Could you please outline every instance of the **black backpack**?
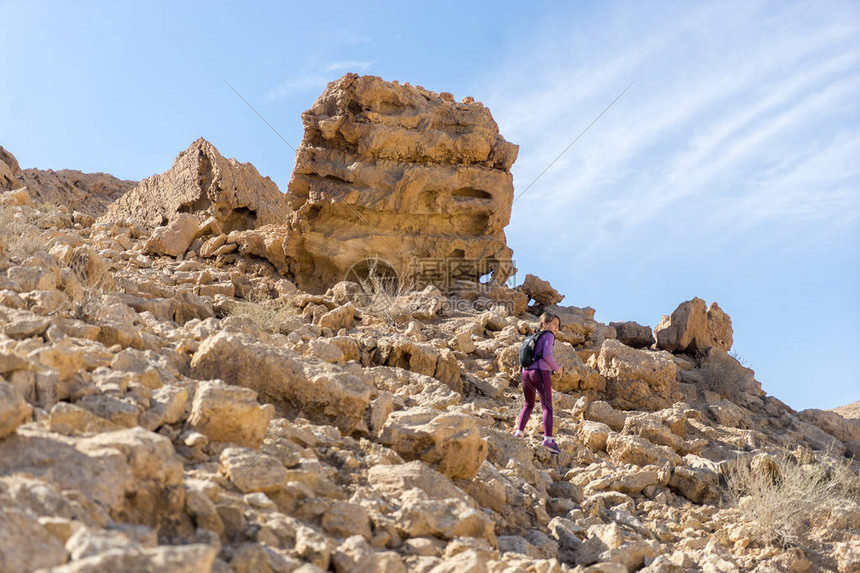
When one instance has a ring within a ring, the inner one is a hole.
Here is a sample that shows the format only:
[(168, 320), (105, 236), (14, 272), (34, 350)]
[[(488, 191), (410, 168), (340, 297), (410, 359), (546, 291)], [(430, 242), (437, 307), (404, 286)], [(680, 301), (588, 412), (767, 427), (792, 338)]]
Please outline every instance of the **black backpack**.
[(538, 341), (541, 335), (548, 331), (541, 330), (527, 336), (523, 342), (519, 351), (519, 362), (522, 367), (526, 367), (531, 366), (534, 362), (542, 357), (542, 355), (535, 356), (535, 349)]

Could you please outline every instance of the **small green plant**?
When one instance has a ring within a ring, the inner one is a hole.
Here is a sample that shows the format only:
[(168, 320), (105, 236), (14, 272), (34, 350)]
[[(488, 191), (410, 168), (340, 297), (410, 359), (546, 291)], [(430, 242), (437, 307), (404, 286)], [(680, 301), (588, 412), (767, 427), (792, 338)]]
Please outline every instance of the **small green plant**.
[(775, 455), (759, 454), (747, 464), (740, 464), (726, 476), (728, 498), (745, 514), (756, 521), (760, 529), (763, 543), (775, 543), (785, 546), (804, 546), (810, 527), (810, 517), (817, 513), (830, 511), (847, 501), (860, 502), (860, 477), (851, 469), (849, 460), (826, 454), (801, 451), (797, 453), (782, 452)]

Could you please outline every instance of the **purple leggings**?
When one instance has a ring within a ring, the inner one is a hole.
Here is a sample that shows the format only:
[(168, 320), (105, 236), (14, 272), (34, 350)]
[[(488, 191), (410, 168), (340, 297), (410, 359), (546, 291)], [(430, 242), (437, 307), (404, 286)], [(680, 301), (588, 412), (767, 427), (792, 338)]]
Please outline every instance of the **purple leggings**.
[(535, 393), (539, 393), (543, 415), (544, 434), (547, 439), (553, 435), (553, 416), (552, 395), (551, 376), (549, 371), (541, 370), (522, 370), (523, 390), (525, 403), (518, 417), (517, 424), (517, 430), (523, 431), (535, 405)]

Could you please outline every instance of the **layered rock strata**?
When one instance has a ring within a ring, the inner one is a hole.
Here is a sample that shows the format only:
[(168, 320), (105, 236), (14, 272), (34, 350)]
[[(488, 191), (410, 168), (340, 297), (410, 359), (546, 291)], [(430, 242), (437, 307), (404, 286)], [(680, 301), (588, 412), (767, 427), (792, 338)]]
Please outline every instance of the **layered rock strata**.
[(490, 272), (498, 285), (511, 275), (511, 250), (507, 247), (503, 229), (508, 222), (513, 195), (511, 168), (519, 148), (503, 139), (488, 109), (469, 98), (457, 103), (449, 93), (438, 94), (416, 86), (384, 81), (377, 77), (348, 74), (328, 86), (303, 117), (305, 132), (288, 190), (288, 200), (294, 211), (291, 222), (298, 233), (289, 243), (293, 272), (301, 288), (318, 291), (344, 278), (352, 267), (360, 275), (368, 272), (368, 261), (378, 262), (377, 273), (393, 272), (417, 285), (428, 282), (455, 287), (458, 281), (475, 282)]

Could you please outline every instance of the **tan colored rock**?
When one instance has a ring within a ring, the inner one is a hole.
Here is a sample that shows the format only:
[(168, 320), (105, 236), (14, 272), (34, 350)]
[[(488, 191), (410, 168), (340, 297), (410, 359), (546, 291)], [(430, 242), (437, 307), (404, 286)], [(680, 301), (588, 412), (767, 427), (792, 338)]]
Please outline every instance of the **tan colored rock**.
[(461, 374), (458, 362), (451, 352), (446, 349), (440, 350), (428, 343), (417, 342), (404, 336), (385, 337), (378, 340), (375, 362), (386, 366), (403, 368), (421, 374), (434, 377), (444, 383), (455, 392), (459, 392), (462, 388)]
[[(415, 286), (424, 288), (428, 270), (412, 264), (414, 256), (430, 262), (443, 260), (443, 282), (449, 282), (452, 276), (476, 283), (481, 276), (495, 270), (494, 281), (499, 285), (512, 274), (510, 249), (506, 246), (503, 229), (509, 220), (513, 189), (510, 170), (518, 148), (502, 139), (488, 110), (479, 103), (457, 103), (419, 87), (384, 81), (377, 77), (348, 74), (330, 85), (304, 115), (305, 132), (289, 187), (288, 198), (296, 213), (292, 224), (297, 233), (288, 245), (295, 263), (292, 269), (302, 289), (320, 292), (346, 277), (351, 268), (367, 275), (366, 260), (376, 258), (402, 278), (413, 275)], [(465, 260), (465, 264), (450, 272), (443, 259)]]
[(648, 413), (631, 413), (626, 419), (622, 432), (626, 434), (639, 436), (649, 441), (654, 444), (667, 446), (676, 449), (680, 448), (683, 443), (683, 439), (672, 431), (663, 421), (659, 414), (647, 412)]
[(553, 376), (553, 389), (559, 392), (572, 392), (576, 391), (602, 393), (606, 390), (606, 380), (599, 372), (584, 364), (574, 348), (567, 342), (558, 341), (554, 344), (553, 353), (554, 360), (563, 368), (561, 376)]
[(336, 573), (344, 573), (358, 571), (370, 573), (377, 571), (377, 562), (375, 552), (372, 546), (367, 542), (365, 538), (359, 535), (354, 535), (344, 540), (337, 548), (332, 556), (332, 564)]
[(147, 252), (158, 255), (166, 255), (176, 257), (184, 254), (193, 240), (199, 229), (199, 221), (197, 217), (188, 213), (180, 213), (165, 226), (156, 227), (145, 246)]
[(111, 205), (102, 218), (107, 221), (134, 221), (150, 229), (169, 223), (183, 213), (196, 213), (202, 217), (211, 216), (216, 219), (225, 233), (237, 230), (247, 230), (270, 224), (281, 225), (287, 221), (288, 211), (283, 196), (271, 179), (262, 177), (253, 165), (222, 157), (213, 145), (199, 138), (186, 150), (180, 153), (169, 171), (146, 179)]
[(581, 441), (595, 451), (605, 451), (607, 440), (612, 430), (608, 425), (600, 422), (585, 420), (579, 426), (578, 431)]
[[(145, 524), (168, 533), (178, 525), (176, 516), (184, 508), (184, 491), (182, 487), (183, 463), (176, 457), (171, 440), (138, 427), (126, 430), (104, 433), (85, 439), (78, 443), (77, 448), (90, 456), (97, 457), (107, 450), (120, 452), (122, 461), (127, 468), (132, 480), (127, 489), (117, 488), (119, 493), (124, 497), (124, 503), (112, 509), (116, 517), (126, 521)], [(108, 487), (116, 489), (118, 476), (110, 474)]]
[(250, 389), (207, 381), (198, 383), (188, 424), (204, 434), (212, 441), (232, 442), (242, 446), (258, 448), (266, 434), (267, 427), (273, 415), (273, 408), (260, 406), (257, 400), (257, 393)]
[(393, 516), (399, 530), (407, 537), (417, 537), (432, 536), (444, 539), (452, 539), (456, 537), (474, 537), (487, 539), (495, 546), (494, 524), (485, 513), (458, 499), (449, 499), (437, 500), (429, 498), (422, 490), (415, 488), (401, 494), (402, 504)]
[[(226, 252), (218, 249), (222, 246), (227, 249), (232, 245), (237, 245), (239, 254), (257, 256), (270, 262), (278, 272), (286, 272), (288, 268), (288, 262), (285, 247), (288, 237), (288, 230), (282, 223), (265, 225), (256, 229), (231, 232), (223, 244), (213, 250), (211, 249), (218, 243), (205, 243), (201, 248), (201, 256), (207, 257)], [(207, 251), (203, 250), (208, 244)]]
[(117, 430), (121, 429), (120, 426), (95, 414), (84, 408), (67, 402), (58, 402), (51, 410), (48, 420), (48, 426), (52, 432), (70, 436), (74, 435), (91, 434)]
[(257, 391), (263, 399), (270, 400), (325, 423), (333, 423), (346, 432), (364, 427), (364, 415), (371, 398), (370, 386), (352, 372), (343, 372), (338, 366), (302, 359), (299, 355), (285, 348), (270, 347), (245, 334), (223, 331), (209, 338), (200, 345), (191, 362), (192, 373), (200, 379), (220, 379), (230, 384), (245, 386)]
[(695, 298), (680, 304), (670, 317), (664, 316), (654, 330), (658, 348), (674, 352), (702, 353), (712, 347), (716, 347), (726, 351), (731, 350), (733, 333), (729, 316), (715, 303), (706, 308), (706, 303), (701, 299)]
[(654, 445), (645, 439), (633, 436), (611, 433), (607, 439), (606, 450), (614, 461), (621, 463), (628, 463), (639, 466), (660, 465), (667, 462), (674, 463), (680, 461), (680, 457), (667, 447)]
[(617, 410), (608, 403), (601, 400), (588, 403), (582, 415), (585, 419), (606, 424), (615, 431), (622, 432), (628, 413), (624, 411)]
[(455, 498), (468, 502), (468, 497), (445, 476), (431, 468), (421, 461), (416, 460), (404, 464), (386, 465), (376, 465), (370, 468), (367, 475), (368, 480), (374, 489), (387, 495), (394, 496), (398, 495), (404, 491), (416, 488), (420, 489), (431, 499), (444, 499)]
[(679, 396), (678, 367), (668, 352), (655, 352), (632, 349), (615, 340), (604, 340), (597, 362), (598, 370), (607, 380), (607, 393), (611, 403), (620, 409), (643, 409), (657, 410), (670, 406)]
[(229, 447), (221, 453), (219, 464), (220, 472), (229, 479), (231, 484), (243, 492), (273, 492), (283, 488), (286, 483), (287, 471), (279, 460), (270, 455), (262, 454), (247, 448)]
[(29, 420), (32, 410), (31, 406), (28, 404), (17, 388), (5, 382), (0, 377), (0, 440), (14, 432), (19, 425)]
[(564, 299), (564, 295), (559, 294), (557, 290), (552, 287), (548, 281), (545, 281), (536, 276), (531, 274), (527, 274), (522, 285), (518, 288), (523, 292), (540, 305), (554, 305), (560, 302)]
[(487, 446), (482, 439), (474, 418), (458, 414), (441, 414), (429, 408), (415, 408), (392, 413), (383, 428), (379, 441), (395, 450), (406, 459), (419, 459), (435, 467), (443, 474), (451, 478), (470, 479), (476, 475), (487, 454)]
[(409, 406), (417, 405), (442, 410), (461, 401), (461, 395), (453, 390), (447, 385), (433, 377), (409, 371), (402, 368), (381, 366), (364, 370), (378, 389), (389, 392), (401, 399)]
[(329, 508), (323, 516), (321, 524), (323, 528), (327, 533), (343, 538), (357, 535), (366, 540), (371, 539), (370, 519), (367, 510), (359, 504), (341, 501), (337, 501)]
[(32, 515), (13, 507), (5, 507), (0, 503), (0, 571), (8, 573), (29, 573), (37, 569), (61, 565), (66, 560), (66, 553), (62, 543), (57, 539)]
[(696, 503), (706, 503), (713, 504), (719, 501), (721, 494), (718, 469), (717, 465), (709, 460), (688, 453), (683, 459), (683, 464), (675, 467), (668, 485), (675, 492)]
[(329, 328), (336, 332), (343, 328), (347, 330), (351, 330), (355, 324), (355, 308), (350, 302), (331, 310), (322, 315), (317, 324), (322, 328)]

